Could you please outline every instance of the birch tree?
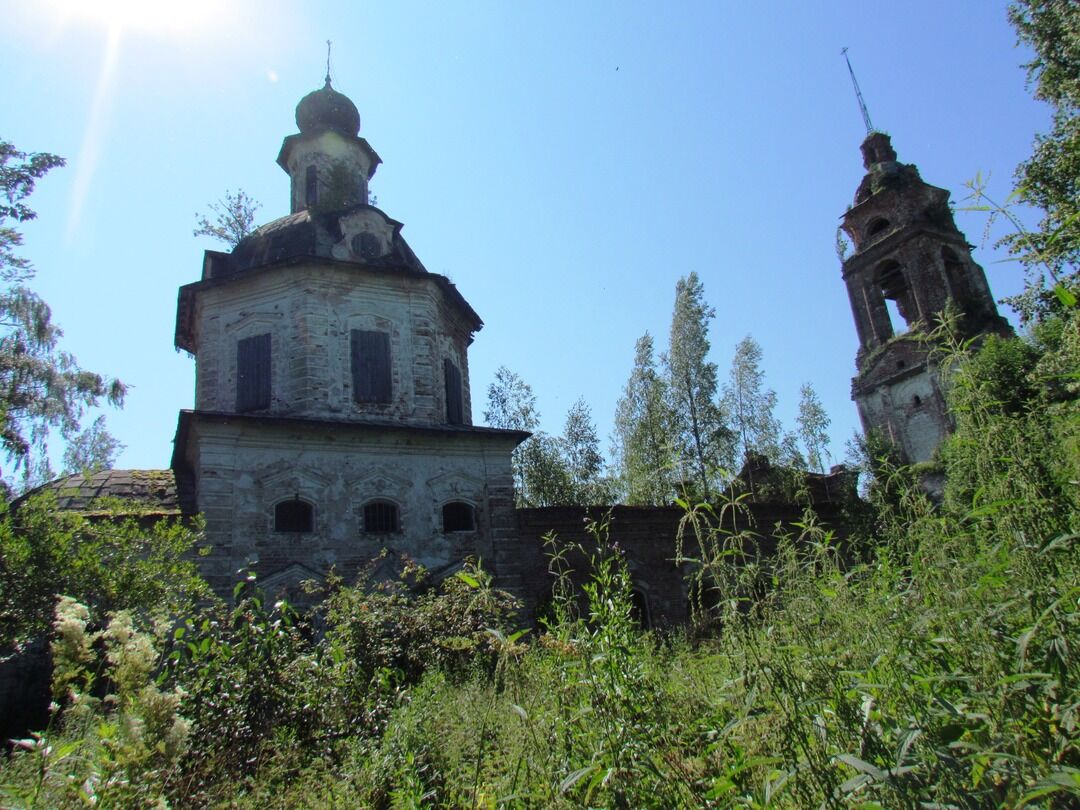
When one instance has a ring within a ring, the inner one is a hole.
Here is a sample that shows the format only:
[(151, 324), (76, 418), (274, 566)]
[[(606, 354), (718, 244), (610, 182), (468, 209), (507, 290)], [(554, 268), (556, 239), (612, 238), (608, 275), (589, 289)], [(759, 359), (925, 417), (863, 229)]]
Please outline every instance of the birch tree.
[(616, 409), (614, 429), (614, 446), (618, 475), (626, 503), (632, 505), (663, 505), (670, 502), (675, 493), (672, 437), (673, 419), (668, 402), (668, 384), (655, 365), (653, 337), (647, 332), (636, 342), (634, 365)]
[(714, 309), (705, 302), (703, 285), (695, 272), (677, 282), (675, 303), (672, 318), (669, 350), (664, 359), (667, 372), (676, 446), (684, 466), (683, 485), (692, 485), (698, 496), (708, 500), (715, 490), (715, 483), (732, 464), (731, 435), (717, 397), (717, 366), (706, 358), (710, 348), (708, 336), (709, 323), (715, 315)]
[(774, 463), (779, 461), (781, 426), (775, 416), (776, 393), (765, 386), (765, 375), (761, 365), (763, 354), (759, 344), (748, 334), (744, 339), (737, 344), (724, 394), (724, 403), (730, 415), (741, 459), (744, 461), (754, 452), (765, 456)]
[(829, 441), (828, 429), (831, 422), (814, 388), (808, 381), (801, 386), (799, 409), (796, 421), (799, 436), (806, 450), (807, 461), (810, 469), (824, 474), (826, 461), (830, 456), (828, 449)]

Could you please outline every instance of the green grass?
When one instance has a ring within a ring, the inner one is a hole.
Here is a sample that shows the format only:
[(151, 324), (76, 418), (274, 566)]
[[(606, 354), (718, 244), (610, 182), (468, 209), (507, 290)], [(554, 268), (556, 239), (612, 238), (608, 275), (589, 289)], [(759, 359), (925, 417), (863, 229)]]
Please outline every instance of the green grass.
[[(565, 580), (558, 585), (550, 623), (538, 633), (515, 633), (510, 605), (475, 568), (413, 598), (402, 589), (370, 592), (338, 586), (321, 620), (327, 632), (316, 637), (287, 608), (245, 598), (231, 614), (196, 616), (178, 628), (133, 638), (142, 658), (103, 657), (102, 645), (126, 636), (111, 628), (100, 643), (68, 623), (60, 700), (77, 706), (0, 767), (3, 807), (83, 807), (91, 789), (97, 806), (320, 807), (883, 807), (1071, 807), (1080, 802), (1080, 501), (1080, 401), (1066, 370), (1080, 368), (1080, 317), (1074, 317), (1033, 355), (990, 340), (974, 359), (944, 358), (956, 432), (940, 456), (948, 484), (943, 504), (930, 503), (911, 469), (879, 467), (866, 531), (844, 555), (812, 515), (766, 559), (747, 553), (736, 505), (726, 510), (722, 529), (704, 508), (682, 551), (698, 561), (693, 581), (705, 633), (659, 636), (635, 628), (626, 569), (617, 549), (600, 542), (582, 609)], [(1000, 380), (1023, 373), (1024, 396), (1003, 398)], [(90, 701), (94, 680), (114, 697)], [(161, 658), (147, 675), (148, 648)]]

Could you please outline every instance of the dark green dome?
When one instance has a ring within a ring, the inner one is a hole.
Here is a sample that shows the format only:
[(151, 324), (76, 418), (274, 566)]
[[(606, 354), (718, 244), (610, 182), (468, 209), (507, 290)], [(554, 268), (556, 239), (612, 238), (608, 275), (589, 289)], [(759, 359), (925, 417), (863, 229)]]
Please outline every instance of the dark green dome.
[(357, 108), (350, 99), (332, 88), (328, 76), (324, 87), (305, 96), (297, 105), (295, 115), (297, 126), (302, 134), (335, 131), (347, 137), (357, 137), (360, 127), (360, 118)]

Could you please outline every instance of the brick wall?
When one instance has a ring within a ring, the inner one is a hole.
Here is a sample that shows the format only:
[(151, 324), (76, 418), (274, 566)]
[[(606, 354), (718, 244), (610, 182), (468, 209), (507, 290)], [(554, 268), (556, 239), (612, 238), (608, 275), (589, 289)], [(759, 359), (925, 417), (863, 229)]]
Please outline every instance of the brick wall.
[[(561, 543), (581, 544), (587, 552), (596, 548), (596, 539), (587, 529), (586, 521), (600, 522), (607, 519), (607, 538), (625, 553), (638, 604), (644, 610), (648, 624), (659, 629), (688, 623), (689, 616), (684, 577), (686, 570), (676, 565), (677, 534), (685, 511), (677, 507), (615, 507), (555, 507), (520, 509), (516, 511), (520, 547), (515, 566), (524, 588), (527, 609), (535, 616), (550, 599), (553, 578), (548, 571), (549, 558), (545, 551), (545, 535), (553, 532)], [(798, 505), (781, 503), (750, 503), (745, 523), (761, 537), (759, 547), (766, 555), (774, 550), (773, 529), (778, 523), (795, 532), (792, 524), (802, 519), (802, 509)], [(822, 504), (817, 507), (818, 516), (842, 538), (847, 535), (839, 506)], [(575, 550), (567, 555), (578, 586), (588, 579), (588, 558)], [(688, 536), (684, 555), (694, 557), (695, 550)]]

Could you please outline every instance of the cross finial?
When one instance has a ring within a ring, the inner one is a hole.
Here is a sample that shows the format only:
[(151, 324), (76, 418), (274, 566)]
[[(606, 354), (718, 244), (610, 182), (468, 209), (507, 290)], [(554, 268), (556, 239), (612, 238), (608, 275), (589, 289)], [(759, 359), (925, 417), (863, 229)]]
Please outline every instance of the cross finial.
[(848, 47), (843, 47), (841, 53), (845, 59), (864, 123), (868, 135), (875, 131), (870, 119), (868, 111), (848, 56)]
[(332, 45), (331, 40), (328, 39), (326, 42), (327, 46), (327, 61), (326, 78), (325, 80), (328, 86), (331, 82), (330, 73), (330, 68), (331, 46)]

